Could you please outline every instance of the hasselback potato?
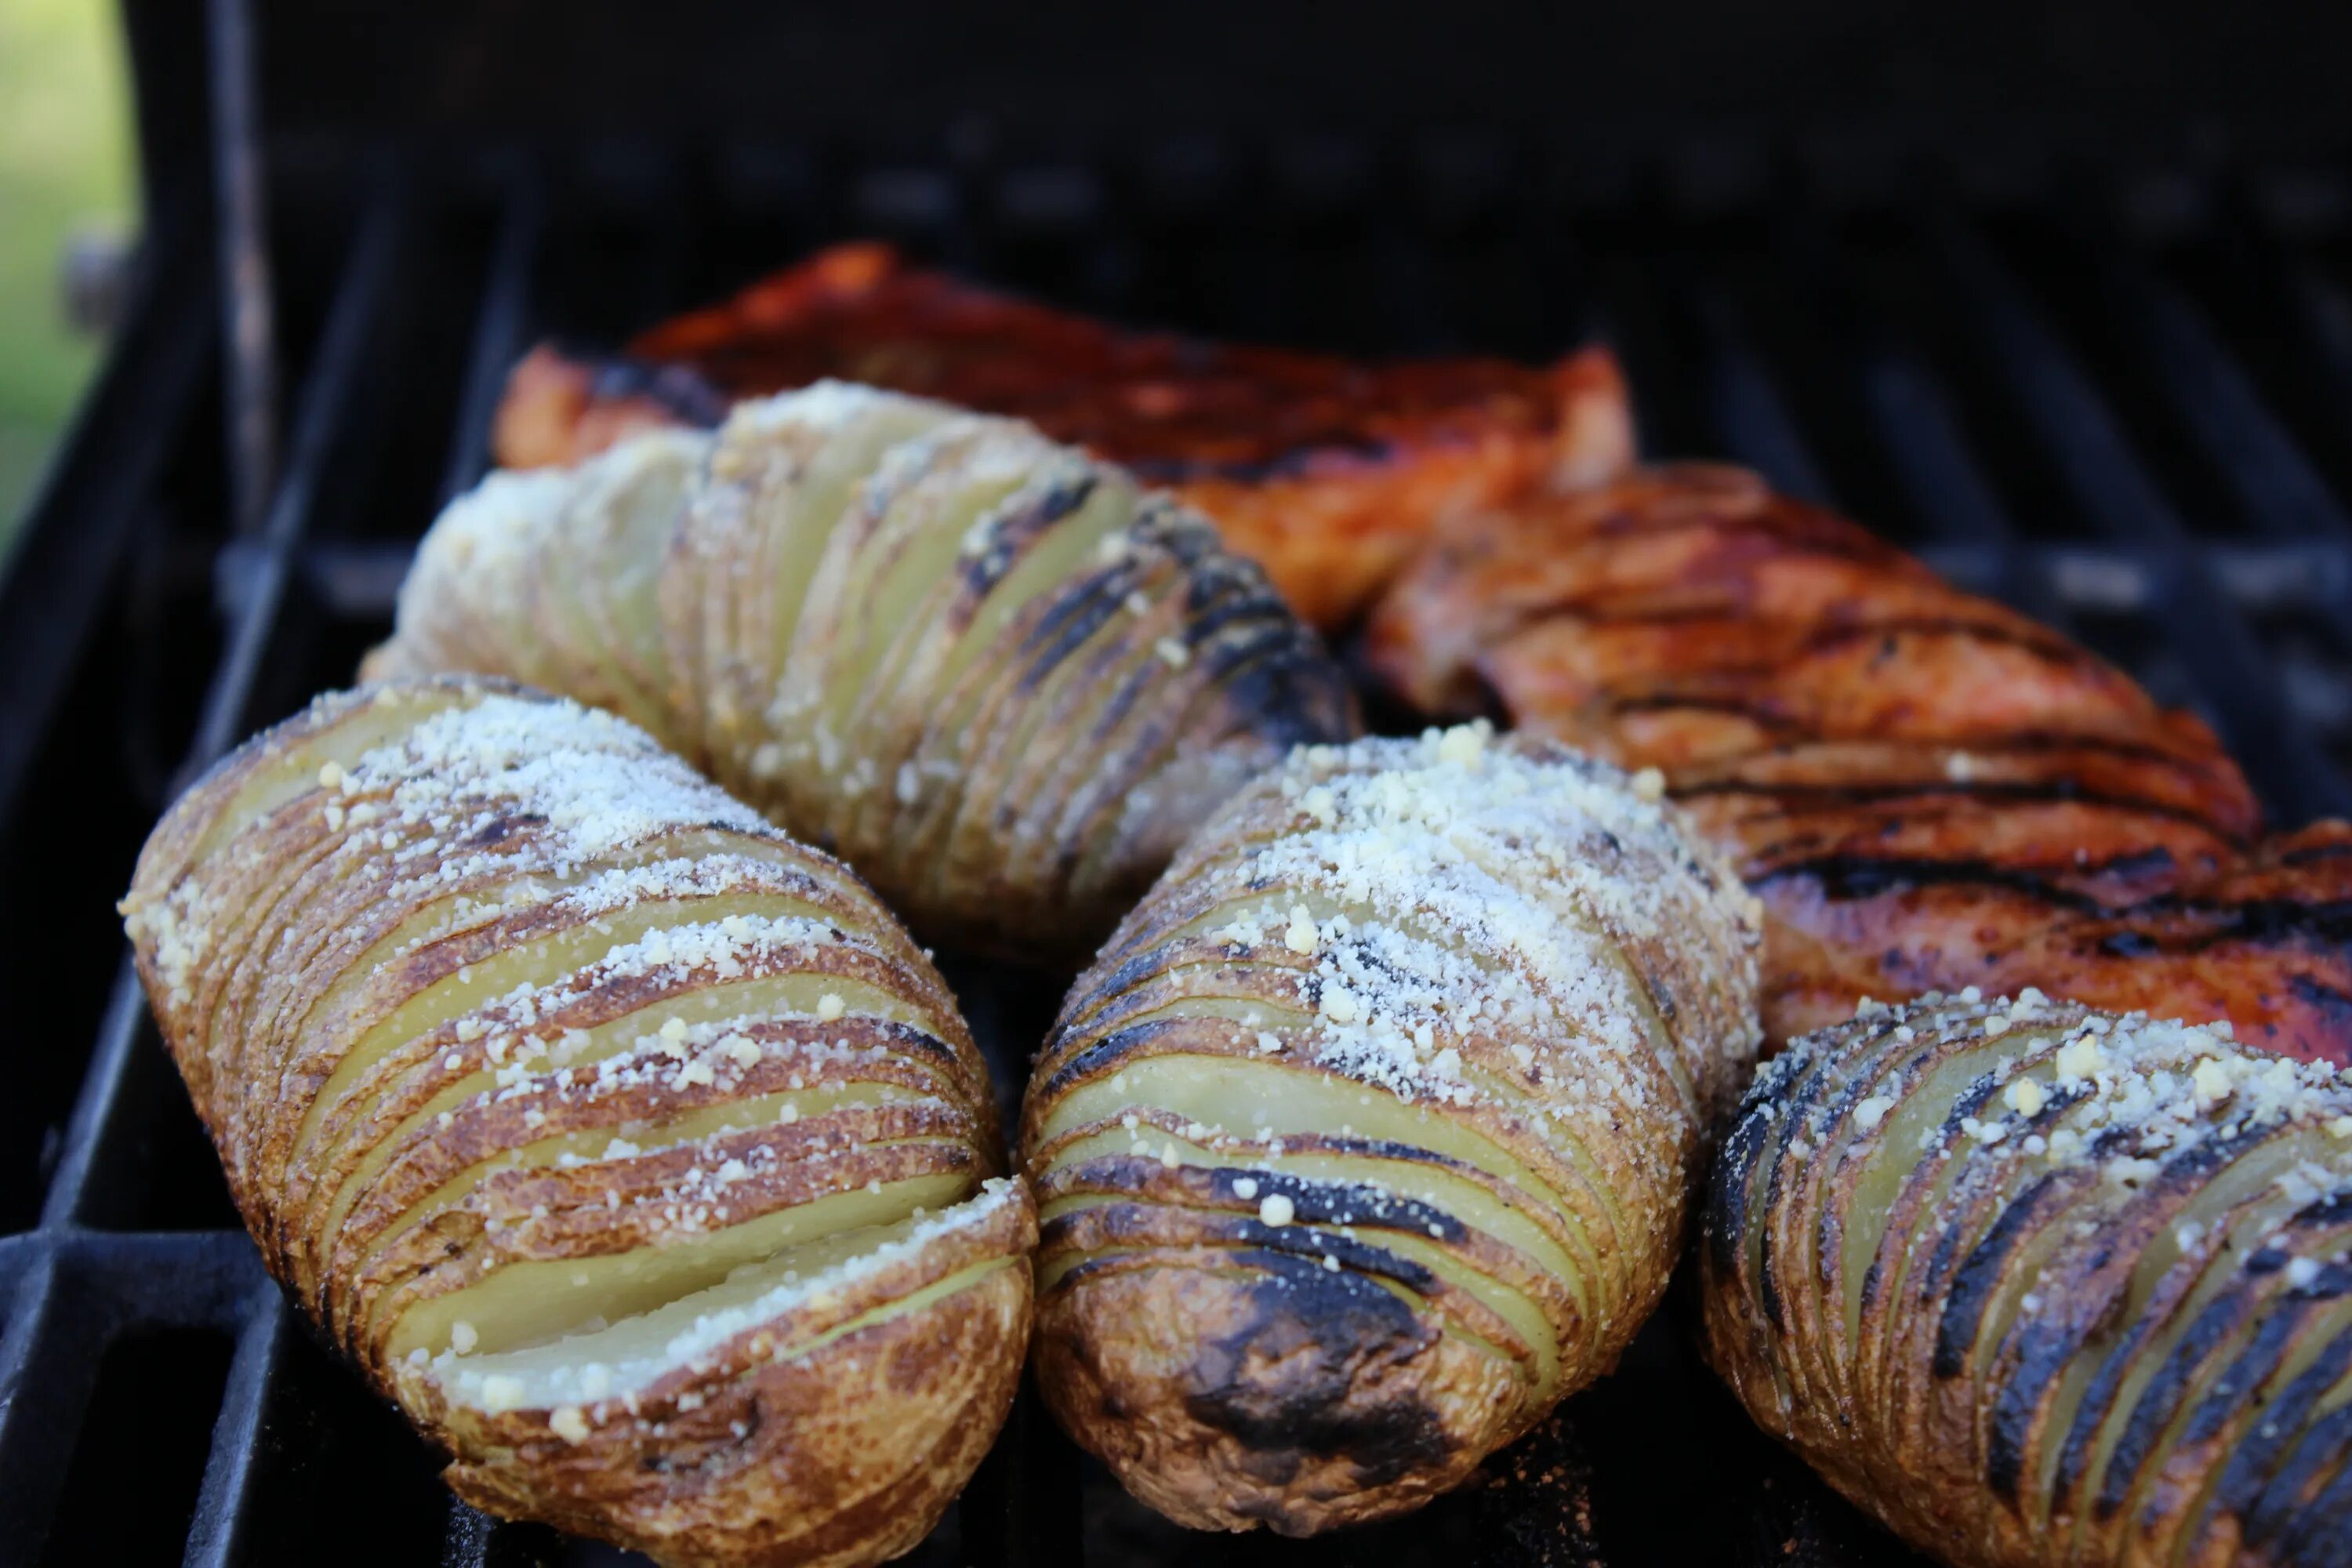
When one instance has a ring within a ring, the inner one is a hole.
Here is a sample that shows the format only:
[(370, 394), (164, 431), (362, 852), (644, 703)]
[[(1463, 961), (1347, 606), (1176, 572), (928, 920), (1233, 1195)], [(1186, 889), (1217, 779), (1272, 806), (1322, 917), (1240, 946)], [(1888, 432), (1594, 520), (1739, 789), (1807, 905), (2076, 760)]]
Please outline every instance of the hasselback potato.
[(1140, 1498), (1184, 1524), (1300, 1533), (1409, 1510), (1444, 1489), (1611, 1363), (1656, 1301), (1675, 1261), (1706, 1129), (1743, 1084), (1756, 1045), (1753, 901), (1645, 780), (1478, 725), (1410, 740), (1302, 748), (1207, 824), (1077, 983), (1035, 1068), (1024, 1114), (1023, 1155), (1041, 1208), (1036, 1375), (1059, 1419)]
[(1706, 1351), (1758, 1421), (1911, 1542), (1963, 1568), (2042, 1568), (2042, 1564), (2343, 1564), (2352, 1546), (2352, 1093), (2332, 1070), (2245, 1049), (2223, 1025), (2193, 1026), (2053, 1003), (2030, 991), (2015, 1001), (1935, 997), (1896, 1009), (1865, 1004), (1860, 1017), (1801, 1040), (1760, 1076), (1717, 1163), (1701, 1244)]
[(148, 841), (123, 910), (152, 1005), (270, 1269), (374, 1383), (455, 1457), (447, 1479), (470, 1502), (640, 1547), (667, 1563), (868, 1563), (919, 1541), (984, 1453), (1011, 1401), (1026, 1342), (1034, 1215), (1019, 1182), (1002, 1177), (989, 1077), (941, 980), (873, 894), (839, 863), (793, 842), (613, 715), (493, 681), (445, 677), (333, 695), (236, 752), (176, 803)]
[(434, 525), (401, 596), (396, 636), (370, 659), (371, 676), (459, 669), (509, 675), (625, 714), (797, 836), (846, 858), (927, 939), (1048, 960), (1083, 959), (1213, 805), (1291, 744), (1352, 734), (1354, 708), (1343, 674), (1252, 565), (1224, 552), (1198, 514), (1019, 422), (837, 382), (739, 405), (717, 434), (663, 431), (637, 437), (575, 469), (493, 475)]

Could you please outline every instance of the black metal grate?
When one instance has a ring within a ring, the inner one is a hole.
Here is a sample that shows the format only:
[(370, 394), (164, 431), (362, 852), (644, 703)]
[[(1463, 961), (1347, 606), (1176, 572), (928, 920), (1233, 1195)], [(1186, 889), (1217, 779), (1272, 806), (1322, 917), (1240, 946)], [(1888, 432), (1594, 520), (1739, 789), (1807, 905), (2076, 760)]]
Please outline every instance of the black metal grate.
[[(224, 374), (215, 250), (192, 210), (158, 215), (144, 288), (0, 592), (0, 982), (16, 1032), (0, 1138), (0, 1537), (23, 1562), (592, 1563), (616, 1556), (451, 1503), (424, 1447), (315, 1347), (258, 1267), (124, 963), (110, 901), (175, 780), (349, 671), (386, 622), (410, 544), (442, 500), (481, 472), (488, 413), (512, 355), (543, 332), (606, 341), (832, 238), (879, 233), (974, 274), (1126, 320), (1363, 352), (1553, 353), (1597, 331), (1626, 354), (1652, 453), (1727, 456), (1867, 519), (1955, 575), (2070, 630), (2218, 726), (2282, 822), (2352, 807), (2352, 180), (2234, 171), (1990, 193), (1934, 169), (1889, 192), (1841, 192), (1818, 171), (1664, 167), (1598, 192), (1503, 140), (1462, 135), (1396, 147), (1329, 140), (1248, 148), (1179, 139), (1109, 160), (1024, 159), (969, 147), (889, 162), (786, 145), (698, 154), (623, 144), (558, 163), (517, 157), (272, 169), (271, 260), (284, 408), (264, 364)], [(1448, 1501), (1403, 1524), (1306, 1544), (1256, 1540), (1215, 1548), (1241, 1562), (1891, 1564), (1910, 1560), (1751, 1432), (1682, 1345), (1669, 1307), (1615, 1377), (1579, 1398), (1517, 1468), (1549, 1477)], [(1127, 1500), (1024, 1400), (1003, 1444), (918, 1562), (1155, 1563), (1202, 1549)], [(961, 987), (1000, 1068), (1016, 1065), (1041, 1034), (1055, 986), (971, 972)]]

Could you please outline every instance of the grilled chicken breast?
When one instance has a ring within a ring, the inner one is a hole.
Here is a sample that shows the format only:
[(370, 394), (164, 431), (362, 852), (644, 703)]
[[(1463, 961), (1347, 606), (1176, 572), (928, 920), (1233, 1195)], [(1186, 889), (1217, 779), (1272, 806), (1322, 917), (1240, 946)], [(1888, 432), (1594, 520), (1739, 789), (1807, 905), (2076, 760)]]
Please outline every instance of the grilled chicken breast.
[(1325, 627), (1349, 620), (1444, 519), (1546, 483), (1587, 484), (1623, 469), (1633, 459), (1632, 421), (1621, 375), (1605, 350), (1588, 350), (1540, 369), (1478, 357), (1366, 365), (1341, 358), (1124, 331), (908, 266), (887, 246), (853, 243), (759, 281), (725, 303), (667, 321), (632, 341), (621, 361), (582, 361), (541, 346), (517, 365), (497, 418), (497, 458), (513, 468), (578, 462), (633, 430), (665, 424), (715, 425), (732, 402), (832, 378), (861, 382), (1023, 419), (1172, 490), (1210, 515), (1236, 551), (1258, 561), (1301, 615)]
[(1497, 700), (1513, 721), (1633, 768), (1654, 767), (1768, 903), (1765, 1023), (1781, 1039), (1848, 1016), (1862, 997), (1901, 998), (1934, 990), (2042, 991), (2107, 1009), (2234, 1022), (2242, 1039), (2297, 1056), (2352, 1063), (2352, 826), (2335, 822), (2266, 839), (2249, 784), (2201, 721), (2159, 706), (2123, 673), (2046, 627), (1954, 585), (1845, 519), (1774, 494), (1751, 473), (1692, 464), (1646, 469), (1579, 494), (1530, 498), (1465, 523), (1412, 569), (1375, 610), (1367, 633), (1370, 659), (1396, 692), (1432, 715), (1462, 715)]

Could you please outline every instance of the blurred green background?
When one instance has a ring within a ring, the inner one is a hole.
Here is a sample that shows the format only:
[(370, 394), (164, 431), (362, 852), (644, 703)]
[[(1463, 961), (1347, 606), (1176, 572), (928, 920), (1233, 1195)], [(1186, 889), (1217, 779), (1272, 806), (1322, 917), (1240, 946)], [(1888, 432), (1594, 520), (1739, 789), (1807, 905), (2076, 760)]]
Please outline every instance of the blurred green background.
[(75, 237), (126, 234), (135, 220), (136, 177), (131, 101), (115, 6), (107, 0), (0, 0), (0, 539), (12, 532), (51, 448), (98, 360), (102, 344), (68, 323), (62, 283), (63, 258)]

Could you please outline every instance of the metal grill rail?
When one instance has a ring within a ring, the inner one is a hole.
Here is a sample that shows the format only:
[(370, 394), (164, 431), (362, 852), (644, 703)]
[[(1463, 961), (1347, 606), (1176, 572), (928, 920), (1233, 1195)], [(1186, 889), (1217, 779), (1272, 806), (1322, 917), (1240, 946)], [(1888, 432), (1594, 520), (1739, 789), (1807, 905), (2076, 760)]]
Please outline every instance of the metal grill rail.
[[(160, 222), (145, 289), (0, 587), (0, 875), (45, 897), (0, 913), (0, 974), (18, 1009), (20, 1082), (0, 1124), (0, 1537), (22, 1561), (252, 1563), (313, 1558), (467, 1565), (613, 1562), (617, 1554), (486, 1519), (447, 1500), (420, 1445), (312, 1345), (247, 1243), (147, 1019), (108, 906), (169, 786), (349, 669), (385, 623), (411, 545), (436, 504), (478, 478), (505, 367), (542, 331), (607, 338), (826, 239), (878, 231), (983, 276), (1124, 318), (1370, 352), (1486, 349), (1538, 356), (1597, 329), (1628, 357), (1651, 451), (1731, 457), (1794, 492), (1854, 509), (1964, 581), (2063, 626), (2218, 725), (2281, 822), (2352, 809), (2352, 311), (2347, 226), (2277, 222), (2257, 187), (2220, 176), (2190, 183), (2187, 216), (2148, 224), (2110, 190), (2058, 206), (1990, 207), (1933, 181), (1897, 204), (1843, 205), (1782, 188), (1693, 212), (1664, 184), (1573, 205), (1501, 144), (1457, 141), (1402, 153), (1324, 144), (1255, 157), (1180, 142), (1119, 166), (945, 162), (850, 166), (794, 149), (699, 160), (625, 148), (564, 169), (509, 159), (456, 175), (386, 159), (354, 185), (278, 168), (278, 316), (288, 350), (284, 458), (257, 527), (240, 531), (224, 449), (240, 447), (204, 373), (222, 352), (204, 226), (186, 212)], [(1665, 1323), (1654, 1326), (1620, 1375), (1575, 1401), (1542, 1457), (1557, 1485), (1459, 1500), (1399, 1526), (1324, 1542), (1219, 1544), (1242, 1562), (1892, 1564), (1910, 1560), (1748, 1430)], [(999, 1449), (919, 1563), (1173, 1563), (1188, 1546), (1081, 1462), (1026, 1397)], [(963, 988), (1001, 1069), (1024, 1057), (1054, 1004), (1046, 985)], [(90, 1506), (91, 1486), (134, 1453), (163, 1532)]]

